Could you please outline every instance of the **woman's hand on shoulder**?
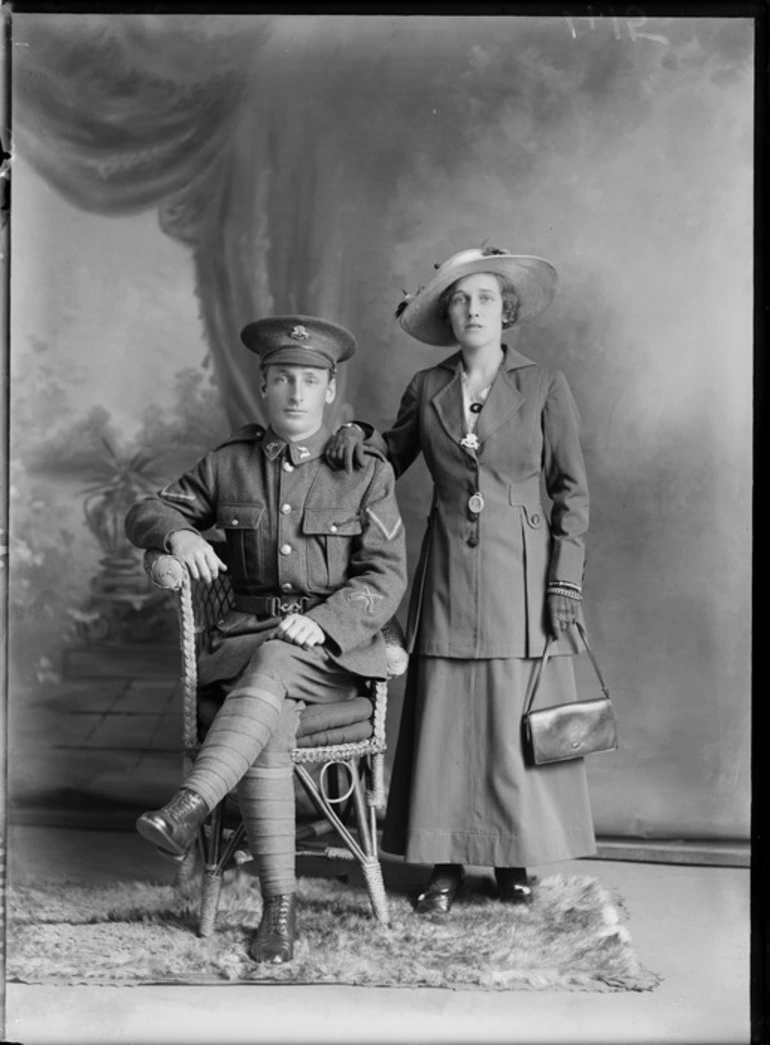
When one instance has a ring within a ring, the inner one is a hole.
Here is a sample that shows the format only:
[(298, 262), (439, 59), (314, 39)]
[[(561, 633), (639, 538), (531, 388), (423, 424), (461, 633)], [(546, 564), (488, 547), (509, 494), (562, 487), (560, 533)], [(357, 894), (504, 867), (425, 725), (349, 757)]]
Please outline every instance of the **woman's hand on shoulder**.
[(554, 639), (558, 640), (565, 631), (578, 620), (579, 601), (562, 595), (550, 594), (547, 597), (547, 614), (551, 633)]
[(331, 467), (339, 470), (343, 469), (350, 474), (354, 469), (360, 469), (366, 466), (366, 456), (364, 448), (364, 432), (357, 424), (346, 424), (339, 428), (328, 442), (325, 453), (325, 459)]

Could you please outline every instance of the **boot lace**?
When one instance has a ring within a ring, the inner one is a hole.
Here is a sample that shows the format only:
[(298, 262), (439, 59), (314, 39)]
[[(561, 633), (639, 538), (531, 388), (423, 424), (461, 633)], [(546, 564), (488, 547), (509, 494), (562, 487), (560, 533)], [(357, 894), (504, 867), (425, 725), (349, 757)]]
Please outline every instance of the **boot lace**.
[(272, 898), (268, 901), (266, 913), (268, 921), (268, 932), (284, 935), (288, 932), (288, 924), (291, 907), (291, 895), (279, 896), (281, 897)]
[(190, 813), (199, 809), (200, 805), (200, 801), (199, 797), (196, 793), (189, 790), (181, 790), (177, 795), (168, 809), (168, 813), (173, 819), (178, 820), (185, 817)]

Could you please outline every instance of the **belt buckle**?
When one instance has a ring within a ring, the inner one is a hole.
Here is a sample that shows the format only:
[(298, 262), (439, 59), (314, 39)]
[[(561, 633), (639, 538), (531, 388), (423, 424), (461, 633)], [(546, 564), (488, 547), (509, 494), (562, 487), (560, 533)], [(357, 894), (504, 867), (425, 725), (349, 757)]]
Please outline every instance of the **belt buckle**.
[(282, 616), (285, 616), (294, 612), (303, 613), (304, 611), (306, 600), (304, 596), (290, 603), (278, 600), (278, 608)]

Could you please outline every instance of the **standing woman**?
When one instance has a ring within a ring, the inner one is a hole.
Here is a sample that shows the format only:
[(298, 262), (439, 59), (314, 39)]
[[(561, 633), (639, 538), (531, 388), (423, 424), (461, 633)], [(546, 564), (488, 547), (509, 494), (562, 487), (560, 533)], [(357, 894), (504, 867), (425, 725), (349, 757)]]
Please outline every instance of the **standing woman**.
[[(579, 618), (589, 504), (577, 409), (563, 374), (528, 359), (513, 346), (518, 324), (543, 312), (555, 295), (556, 269), (543, 259), (490, 248), (463, 250), (441, 265), (427, 284), (398, 307), (402, 329), (422, 343), (460, 347), (440, 364), (418, 371), (406, 389), (394, 426), (381, 437), (368, 433), (387, 453), (398, 477), (422, 451), (434, 482), (433, 498), (412, 593), (407, 634), (411, 659), (382, 843), (385, 850), (435, 867), (415, 907), (422, 914), (448, 914), (460, 889), (466, 864), (494, 868), (501, 901), (519, 904), (530, 899), (527, 867), (592, 855), (596, 849), (583, 759), (540, 766), (529, 765), (522, 746), (521, 717), (533, 675), (549, 632), (555, 640), (537, 695), (540, 708), (577, 699), (571, 656), (583, 649), (574, 624)], [(363, 433), (348, 425), (338, 432), (333, 453), (349, 467)], [(542, 490), (551, 502), (546, 510)]]

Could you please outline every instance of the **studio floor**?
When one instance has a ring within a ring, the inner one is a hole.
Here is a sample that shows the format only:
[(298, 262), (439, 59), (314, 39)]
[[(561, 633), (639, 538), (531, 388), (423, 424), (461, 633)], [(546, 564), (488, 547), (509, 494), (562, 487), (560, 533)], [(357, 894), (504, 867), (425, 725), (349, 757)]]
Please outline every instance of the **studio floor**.
[[(637, 1043), (686, 1043), (690, 1045), (749, 1043), (749, 871), (745, 868), (593, 860), (554, 865), (547, 870), (594, 875), (622, 892), (630, 915), (628, 927), (640, 960), (663, 976), (663, 983), (652, 993), (585, 993), (561, 991), (527, 991), (495, 992), (330, 986), (60, 987), (7, 983), (5, 1041), (28, 1044), (159, 1043), (420, 1042)], [(10, 880), (46, 869), (97, 883), (123, 878), (168, 881), (174, 872), (133, 832), (16, 825), (10, 829)], [(387, 862), (386, 883), (389, 889), (413, 889), (422, 870)], [(473, 961), (473, 941), (468, 940), (468, 961)]]
[[(424, 1042), (626, 1043), (707, 1045), (749, 1042), (749, 873), (744, 853), (743, 866), (714, 866), (644, 861), (611, 859), (616, 853), (607, 845), (599, 847), (603, 858), (535, 869), (541, 875), (562, 872), (594, 875), (623, 895), (630, 916), (628, 928), (641, 961), (664, 977), (661, 986), (651, 993), (495, 992), (330, 986), (64, 987), (6, 984), (5, 1042), (62, 1045), (85, 1043), (154, 1043)], [(47, 687), (15, 692), (9, 708), (10, 801), (9, 878), (52, 873), (98, 883), (124, 879), (170, 881), (174, 871), (131, 830), (137, 812), (163, 803), (179, 782), (179, 694), (173, 673), (162, 671), (147, 679), (124, 669), (118, 678), (106, 674), (112, 657), (82, 661), (93, 677), (66, 677)], [(415, 891), (426, 872), (391, 860), (384, 867), (388, 890)], [(740, 862), (740, 854), (724, 852), (722, 863)], [(468, 961), (473, 962), (473, 940), (468, 940)], [(305, 865), (299, 873), (319, 872)]]

